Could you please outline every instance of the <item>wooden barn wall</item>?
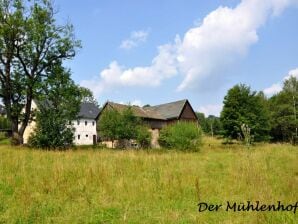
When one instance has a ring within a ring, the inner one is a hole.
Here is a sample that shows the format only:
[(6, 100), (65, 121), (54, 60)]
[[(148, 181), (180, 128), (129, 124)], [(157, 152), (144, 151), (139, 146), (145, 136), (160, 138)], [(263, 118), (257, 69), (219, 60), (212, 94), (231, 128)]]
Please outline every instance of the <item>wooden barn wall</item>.
[(166, 126), (166, 121), (159, 120), (149, 119), (144, 119), (144, 122), (149, 125), (150, 128), (153, 129), (161, 129), (165, 124)]
[(182, 112), (180, 119), (181, 120), (192, 120), (197, 121), (197, 118), (190, 106), (191, 105), (187, 104), (186, 105), (183, 111)]

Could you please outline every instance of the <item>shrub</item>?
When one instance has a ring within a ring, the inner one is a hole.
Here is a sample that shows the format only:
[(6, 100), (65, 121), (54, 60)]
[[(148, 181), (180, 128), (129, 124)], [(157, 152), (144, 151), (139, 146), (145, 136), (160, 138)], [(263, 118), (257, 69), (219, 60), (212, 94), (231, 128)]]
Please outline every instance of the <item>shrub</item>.
[(148, 131), (148, 127), (144, 126), (138, 126), (137, 130), (136, 139), (137, 143), (139, 144), (141, 148), (149, 148), (151, 144), (151, 134), (149, 130)]
[(29, 146), (37, 148), (50, 149), (65, 149), (71, 147), (73, 144), (73, 140), (74, 136), (72, 128), (67, 126), (66, 123), (70, 123), (60, 115), (51, 109), (49, 109), (45, 114), (38, 113), (36, 118), (37, 122), (37, 127), (34, 133), (30, 137), (28, 143)]
[(190, 122), (177, 122), (177, 123), (167, 126), (160, 131), (159, 144), (163, 147), (170, 149), (189, 150), (194, 151), (198, 151), (201, 144), (202, 135), (202, 131), (201, 130), (197, 125), (197, 124)]
[(7, 139), (7, 137), (5, 132), (0, 132), (0, 141), (5, 140), (3, 139)]

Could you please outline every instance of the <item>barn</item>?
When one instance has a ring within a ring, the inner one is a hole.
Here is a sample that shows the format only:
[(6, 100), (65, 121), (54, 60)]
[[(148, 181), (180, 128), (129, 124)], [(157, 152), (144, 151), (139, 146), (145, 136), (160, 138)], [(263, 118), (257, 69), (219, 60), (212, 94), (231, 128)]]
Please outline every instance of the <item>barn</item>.
[[(126, 105), (112, 102), (106, 102), (103, 107), (99, 115), (98, 124), (100, 127), (100, 116), (107, 110), (111, 109), (116, 111), (121, 112), (129, 107), (133, 110), (134, 115), (142, 119), (148, 126), (152, 135), (152, 141), (151, 143), (152, 147), (159, 147), (158, 142), (159, 132), (164, 126), (175, 123), (175, 122), (184, 121), (194, 122), (198, 123), (198, 119), (190, 103), (187, 99), (177, 101), (158, 105), (154, 106), (147, 106), (143, 107)], [(107, 146), (111, 146), (111, 142), (106, 141), (104, 142)]]

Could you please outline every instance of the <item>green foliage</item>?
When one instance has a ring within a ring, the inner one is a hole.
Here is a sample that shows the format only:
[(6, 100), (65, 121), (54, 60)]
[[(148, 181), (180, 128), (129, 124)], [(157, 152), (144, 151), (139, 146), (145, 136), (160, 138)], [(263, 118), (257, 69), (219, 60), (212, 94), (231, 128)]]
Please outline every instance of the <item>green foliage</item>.
[(71, 147), (73, 144), (73, 139), (74, 137), (72, 128), (66, 126), (67, 121), (60, 112), (57, 111), (57, 109), (48, 109), (43, 111), (47, 113), (38, 113), (36, 118), (37, 122), (37, 128), (35, 134), (29, 138), (29, 146), (33, 147), (45, 149), (63, 149)]
[(109, 110), (105, 110), (101, 115), (98, 123), (98, 127), (99, 135), (102, 140), (110, 140), (113, 142), (117, 139), (119, 138), (119, 126), (121, 122), (121, 115), (118, 111), (111, 109), (107, 109)]
[(298, 123), (297, 116), (298, 94), (298, 80), (294, 77), (292, 77), (284, 82), (283, 90), (279, 93), (273, 96), (269, 100), (269, 104), (271, 119), (271, 129), (270, 133), (274, 141), (283, 141), (287, 142), (294, 141), (297, 137), (297, 131)]
[(241, 125), (245, 124), (249, 126), (251, 130), (251, 134), (254, 138), (255, 141), (267, 141), (269, 138), (269, 131), (270, 127), (269, 120), (269, 113), (268, 108), (267, 101), (262, 92), (257, 94), (256, 92), (251, 92), (250, 87), (242, 84), (241, 85), (237, 85), (230, 89), (224, 99), (224, 104), (223, 109), (221, 113), (221, 120), (223, 127), (223, 133), (225, 137), (235, 139), (239, 138), (239, 135), (241, 135)]
[(136, 139), (137, 143), (139, 144), (141, 148), (149, 148), (151, 143), (151, 140), (152, 136), (150, 130), (149, 132), (149, 128), (143, 125), (139, 125), (137, 128)]
[(131, 107), (129, 107), (121, 112), (119, 112), (113, 109), (106, 109), (100, 117), (98, 124), (98, 128), (100, 137), (104, 140), (111, 140), (113, 143), (116, 139), (122, 142), (126, 140), (130, 140), (135, 139), (141, 147), (146, 148), (150, 146), (151, 138), (151, 134), (146, 126), (142, 123), (140, 119), (135, 116)]
[(34, 134), (30, 137), (29, 145), (40, 148), (51, 149), (63, 149), (72, 146), (73, 142), (73, 128), (69, 125), (73, 120), (77, 119), (77, 115), (79, 111), (81, 99), (85, 95), (81, 93), (81, 89), (71, 80), (69, 71), (65, 71), (62, 67), (58, 66), (52, 69), (55, 75), (48, 79), (43, 88), (43, 93), (38, 102), (38, 110), (36, 113), (36, 117), (37, 127)]
[(8, 130), (11, 129), (11, 123), (6, 117), (0, 116), (0, 129), (4, 130)]
[(5, 140), (3, 139), (7, 139), (7, 137), (5, 132), (0, 132), (0, 141)]
[(200, 144), (201, 146), (202, 134), (201, 129), (195, 123), (191, 122), (178, 122), (173, 124), (165, 127), (160, 131), (159, 142), (161, 146), (169, 149), (173, 149), (186, 150), (195, 151), (199, 150)]
[(55, 19), (55, 14), (51, 0), (39, 0), (35, 1), (27, 0), (2, 0), (0, 3), (0, 50), (0, 96), (6, 108), (8, 119), (12, 122), (13, 142), (17, 144), (21, 144), (24, 131), (30, 119), (32, 100), (40, 96), (42, 87), (48, 78), (55, 77), (54, 73), (51, 71), (53, 66), (62, 65), (62, 61), (73, 58), (75, 55), (76, 49), (80, 47), (80, 42), (75, 39), (72, 25), (68, 24), (64, 25), (58, 24)]
[(221, 135), (223, 131), (222, 129), (222, 125), (220, 120), (221, 119), (215, 116), (211, 115), (210, 115), (206, 118), (204, 114), (204, 113), (197, 112), (196, 114), (198, 118), (199, 122), (201, 128), (204, 133), (212, 136), (213, 135)]
[(121, 140), (125, 140), (136, 139), (137, 135), (138, 126), (141, 122), (134, 114), (131, 107), (128, 107), (128, 108), (122, 111), (120, 118), (120, 122), (118, 126), (118, 139)]

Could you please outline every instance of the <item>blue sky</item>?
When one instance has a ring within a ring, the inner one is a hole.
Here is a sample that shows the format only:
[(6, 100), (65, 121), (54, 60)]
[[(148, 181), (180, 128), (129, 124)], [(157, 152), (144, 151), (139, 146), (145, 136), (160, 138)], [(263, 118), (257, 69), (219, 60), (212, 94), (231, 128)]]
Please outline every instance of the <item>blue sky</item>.
[(227, 90), (237, 83), (244, 83), (250, 85), (253, 90), (264, 90), (269, 95), (279, 91), (284, 78), (290, 74), (298, 76), (298, 0), (237, 0), (206, 1), (198, 0), (161, 0), (157, 1), (147, 0), (106, 1), (102, 0), (90, 0), (80, 1), (60, 0), (55, 2), (56, 7), (59, 11), (57, 18), (61, 23), (69, 21), (74, 25), (76, 38), (82, 40), (82, 46), (74, 60), (67, 62), (66, 65), (71, 68), (74, 80), (79, 84), (91, 88), (101, 105), (107, 100), (116, 102), (153, 105), (188, 98), (196, 111), (218, 115), (222, 106), (222, 102)]

